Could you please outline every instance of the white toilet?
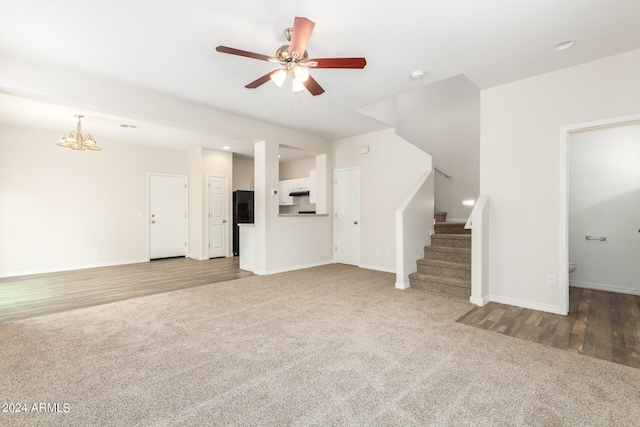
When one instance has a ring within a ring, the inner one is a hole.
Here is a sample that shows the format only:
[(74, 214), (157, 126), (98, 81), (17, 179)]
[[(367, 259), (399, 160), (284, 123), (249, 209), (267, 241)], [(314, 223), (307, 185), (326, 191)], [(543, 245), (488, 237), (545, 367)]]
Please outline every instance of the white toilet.
[(569, 262), (569, 273), (571, 273), (575, 271), (577, 267), (576, 265), (577, 264), (573, 262)]

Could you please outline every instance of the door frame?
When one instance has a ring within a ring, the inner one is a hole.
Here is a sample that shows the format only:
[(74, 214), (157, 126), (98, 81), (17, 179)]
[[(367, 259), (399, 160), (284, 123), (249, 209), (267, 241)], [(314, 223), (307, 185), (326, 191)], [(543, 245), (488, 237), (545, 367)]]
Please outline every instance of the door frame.
[[(337, 214), (336, 210), (337, 204), (337, 199), (338, 195), (336, 190), (337, 182), (337, 173), (345, 171), (357, 171), (359, 179), (358, 180), (359, 185), (358, 192), (360, 200), (359, 205), (360, 214), (359, 217), (360, 225), (362, 222), (362, 182), (361, 166), (351, 166), (353, 167), (338, 168), (333, 170), (333, 208), (334, 212), (333, 219), (333, 247), (334, 245), (333, 259), (334, 263), (337, 263), (336, 257), (337, 239)], [(359, 267), (361, 263), (362, 237), (362, 227), (360, 227), (358, 246), (357, 266)]]
[(151, 221), (150, 217), (151, 203), (151, 176), (163, 176), (184, 178), (187, 186), (185, 193), (185, 210), (186, 214), (185, 221), (185, 241), (187, 245), (185, 248), (185, 257), (188, 257), (189, 231), (189, 208), (188, 197), (189, 183), (187, 175), (152, 172), (146, 172), (146, 216), (145, 214), (146, 221), (146, 260), (150, 262), (151, 243), (150, 239), (151, 231)]
[(562, 126), (560, 128), (559, 161), (560, 159), (559, 196), (559, 214), (560, 218), (559, 223), (559, 263), (560, 273), (558, 279), (558, 286), (560, 295), (559, 304), (560, 313), (569, 314), (569, 275), (568, 271), (569, 255), (569, 213), (568, 204), (569, 200), (568, 175), (569, 171), (568, 156), (568, 145), (570, 134), (574, 132), (617, 126), (640, 122), (640, 114), (635, 114), (626, 116), (614, 117), (600, 120), (585, 122)]
[(215, 175), (207, 175), (206, 181), (207, 185), (206, 198), (206, 210), (205, 214), (206, 222), (206, 233), (205, 244), (206, 256), (203, 256), (203, 259), (210, 259), (210, 226), (209, 222), (210, 218), (210, 195), (209, 186), (211, 178), (216, 178), (224, 181), (225, 197), (227, 222), (224, 228), (226, 243), (226, 252), (225, 257), (231, 257), (233, 248), (230, 248), (230, 224), (229, 217), (233, 216), (231, 209), (232, 209), (230, 198), (229, 184), (229, 180), (227, 176)]

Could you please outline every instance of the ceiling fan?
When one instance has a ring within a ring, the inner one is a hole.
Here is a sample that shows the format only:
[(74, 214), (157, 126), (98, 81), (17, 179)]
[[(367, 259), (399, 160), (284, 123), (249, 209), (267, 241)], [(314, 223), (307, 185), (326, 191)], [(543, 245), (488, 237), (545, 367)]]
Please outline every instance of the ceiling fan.
[(279, 87), (283, 86), (287, 76), (292, 75), (292, 88), (295, 93), (306, 89), (314, 96), (322, 94), (324, 90), (309, 73), (309, 68), (336, 68), (361, 69), (365, 67), (366, 61), (364, 57), (350, 58), (319, 58), (309, 59), (306, 48), (315, 24), (307, 18), (301, 17), (295, 17), (293, 27), (285, 29), (284, 34), (290, 44), (279, 47), (274, 57), (223, 46), (217, 46), (215, 51), (262, 60), (280, 64), (282, 68), (270, 72), (250, 83), (244, 87), (254, 89), (271, 80)]

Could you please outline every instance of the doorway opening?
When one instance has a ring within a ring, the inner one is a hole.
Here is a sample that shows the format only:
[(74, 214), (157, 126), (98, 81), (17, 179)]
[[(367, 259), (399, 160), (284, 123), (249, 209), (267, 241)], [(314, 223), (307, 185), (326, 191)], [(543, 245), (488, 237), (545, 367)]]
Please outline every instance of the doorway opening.
[[(560, 231), (559, 235), (560, 253), (559, 266), (563, 273), (559, 275), (560, 307), (562, 312), (569, 313), (569, 262), (574, 260), (570, 259), (570, 232), (577, 231), (574, 229), (570, 230), (570, 222), (572, 210), (575, 211), (580, 202), (576, 206), (576, 200), (572, 200), (570, 192), (570, 154), (569, 145), (574, 135), (578, 135), (596, 131), (640, 125), (640, 115), (613, 118), (561, 127), (560, 156), (560, 178), (561, 182), (560, 189)], [(598, 240), (602, 237), (608, 237), (594, 230), (594, 232), (584, 232), (584, 243), (606, 243), (606, 240)], [(608, 190), (603, 186), (602, 198), (608, 197), (616, 190), (614, 186)], [(595, 159), (595, 164), (587, 166), (591, 168), (599, 168), (605, 159)], [(637, 226), (634, 235), (640, 245), (640, 234)], [(598, 247), (591, 247), (591, 249), (602, 250), (603, 246)], [(576, 271), (580, 268), (580, 264), (576, 262)]]

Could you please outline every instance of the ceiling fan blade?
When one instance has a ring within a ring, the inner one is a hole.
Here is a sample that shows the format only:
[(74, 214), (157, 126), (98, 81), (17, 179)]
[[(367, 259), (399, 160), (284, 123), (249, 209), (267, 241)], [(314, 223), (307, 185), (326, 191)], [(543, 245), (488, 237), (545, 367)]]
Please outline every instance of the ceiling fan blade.
[[(289, 53), (293, 56), (299, 58), (303, 57), (312, 32), (315, 25), (313, 22), (306, 18), (300, 17), (295, 17), (289, 47)], [(297, 54), (293, 53), (297, 51)]]
[(317, 82), (313, 77), (309, 76), (305, 82), (303, 82), (304, 85), (310, 93), (314, 96), (320, 95), (320, 94), (324, 93), (324, 90)]
[(271, 77), (271, 75), (280, 70), (275, 70), (266, 74), (252, 82), (246, 85), (245, 88), (249, 88), (252, 89), (256, 88), (269, 81)]
[(270, 56), (260, 54), (242, 50), (228, 47), (226, 46), (216, 46), (216, 51), (223, 53), (231, 54), (251, 58), (267, 61), (275, 62), (279, 62), (277, 59)]
[(340, 68), (363, 69), (366, 65), (366, 59), (362, 57), (356, 58), (330, 58), (310, 59), (306, 62), (314, 62), (318, 64), (314, 65), (310, 64), (310, 67), (315, 68)]

